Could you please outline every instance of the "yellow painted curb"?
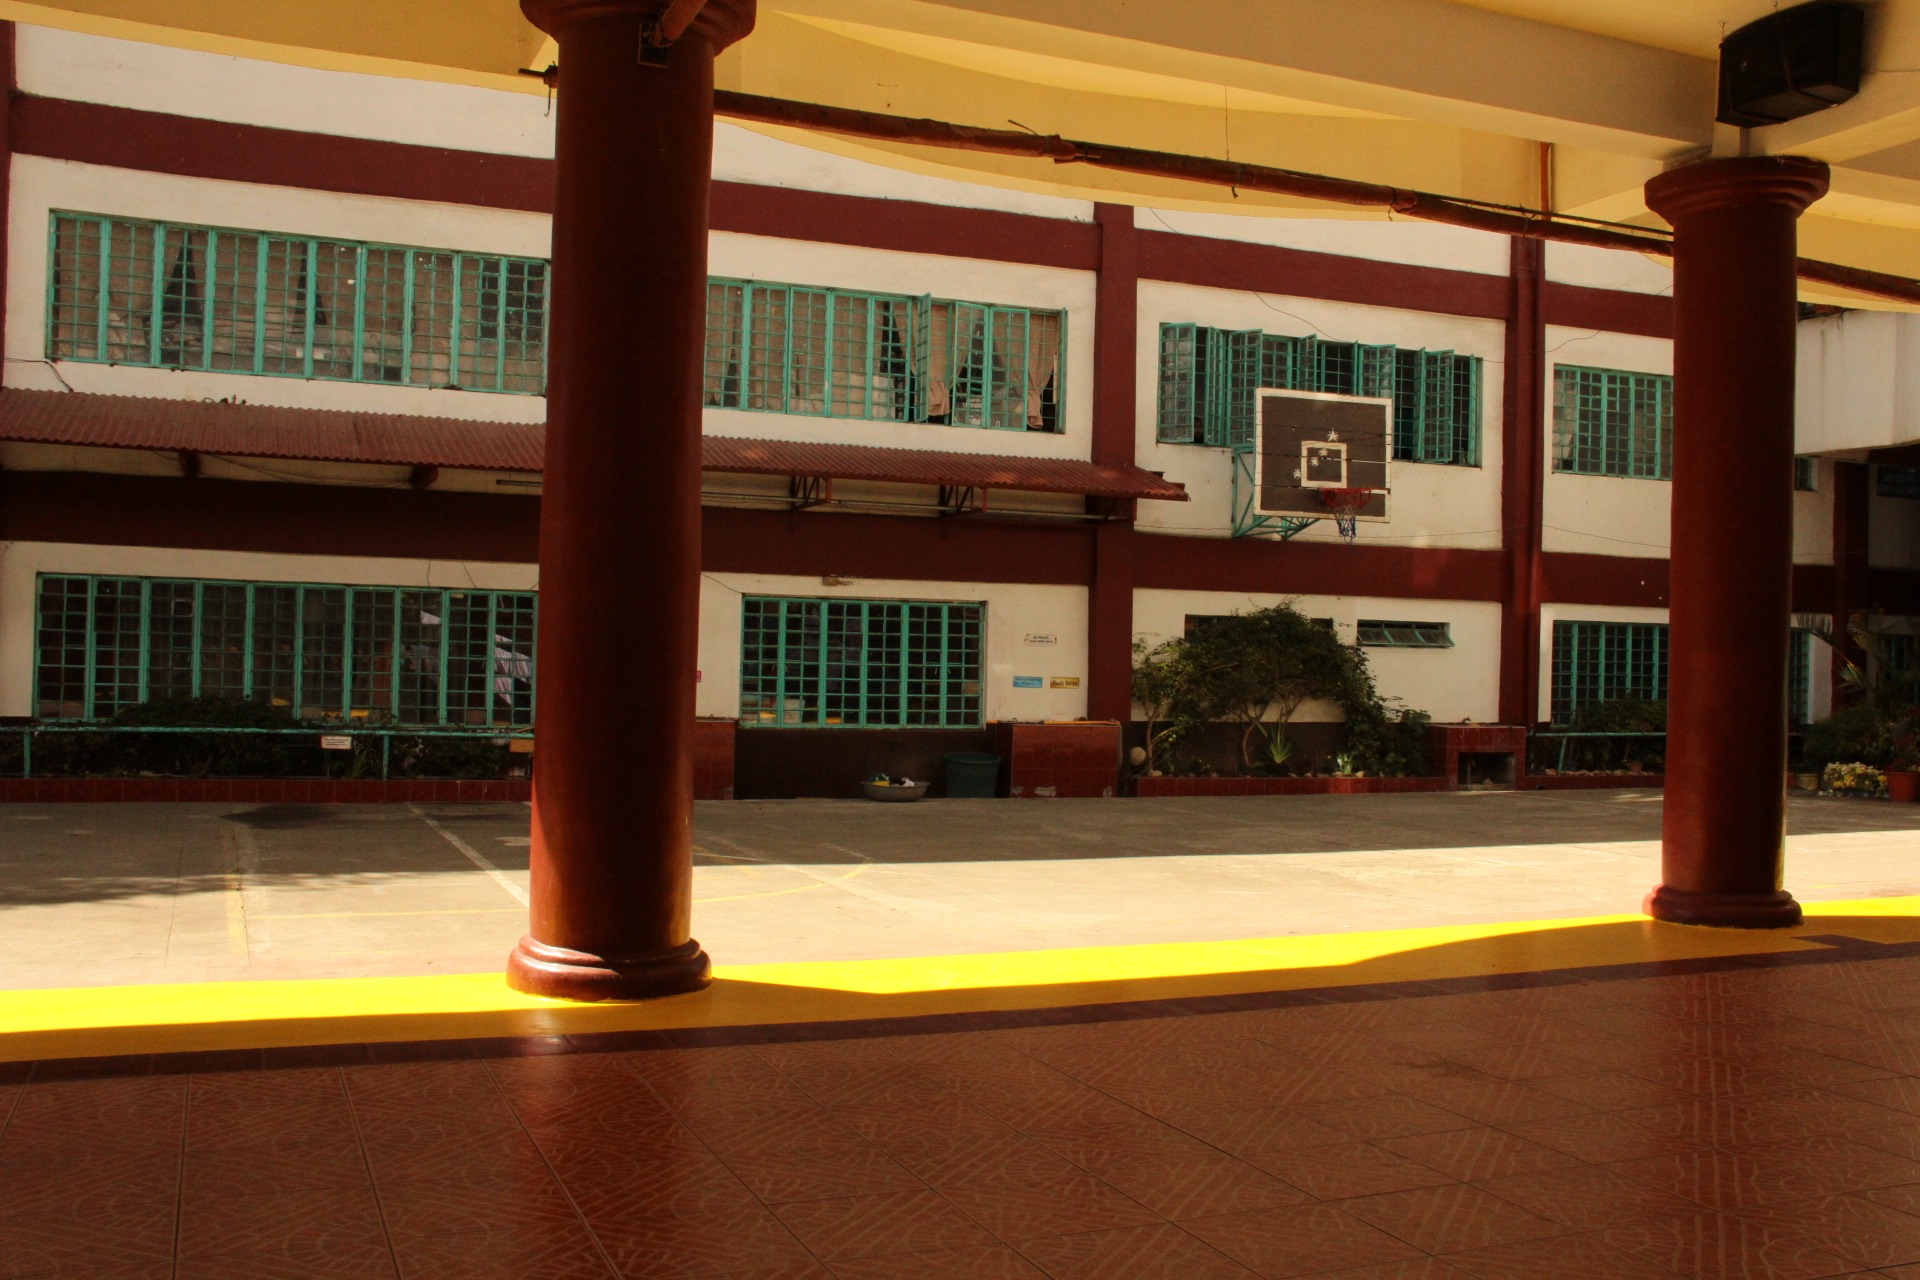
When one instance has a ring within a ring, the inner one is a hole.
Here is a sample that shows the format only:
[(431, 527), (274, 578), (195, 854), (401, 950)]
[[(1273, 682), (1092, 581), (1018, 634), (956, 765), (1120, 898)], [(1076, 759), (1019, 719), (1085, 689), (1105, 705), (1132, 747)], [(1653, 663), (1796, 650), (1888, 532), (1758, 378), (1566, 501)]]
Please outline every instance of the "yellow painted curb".
[(0, 1060), (387, 1041), (764, 1025), (1026, 1009), (1462, 977), (1818, 949), (1805, 935), (1837, 934), (1883, 942), (1920, 941), (1920, 896), (1813, 904), (1803, 927), (1778, 932), (1674, 927), (1631, 915), (1192, 943), (1153, 944), (929, 957), (719, 967), (708, 991), (658, 1001), (592, 1005), (540, 999), (509, 990), (497, 973), (416, 977), (201, 983), (0, 992)]

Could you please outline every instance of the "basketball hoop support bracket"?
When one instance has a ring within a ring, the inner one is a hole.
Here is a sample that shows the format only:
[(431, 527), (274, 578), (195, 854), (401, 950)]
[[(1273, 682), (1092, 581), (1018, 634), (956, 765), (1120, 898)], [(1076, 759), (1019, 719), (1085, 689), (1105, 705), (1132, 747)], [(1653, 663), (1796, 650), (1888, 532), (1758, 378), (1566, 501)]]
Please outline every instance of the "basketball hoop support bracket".
[(1318, 518), (1265, 515), (1256, 511), (1258, 493), (1254, 481), (1252, 447), (1235, 447), (1233, 454), (1232, 485), (1232, 536), (1236, 538), (1251, 537), (1277, 537), (1284, 542), (1320, 522)]

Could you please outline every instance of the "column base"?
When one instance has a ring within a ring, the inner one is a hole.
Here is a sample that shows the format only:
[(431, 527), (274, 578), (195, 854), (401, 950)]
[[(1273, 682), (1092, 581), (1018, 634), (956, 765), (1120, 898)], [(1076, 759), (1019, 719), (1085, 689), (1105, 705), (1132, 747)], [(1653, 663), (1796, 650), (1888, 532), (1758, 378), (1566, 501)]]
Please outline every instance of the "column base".
[(1691, 892), (1660, 885), (1650, 892), (1642, 906), (1646, 914), (1657, 920), (1681, 924), (1730, 928), (1759, 929), (1792, 927), (1802, 923), (1802, 908), (1789, 892), (1780, 890), (1770, 894), (1726, 894)]
[(509, 957), (506, 976), (509, 987), (527, 994), (578, 1001), (639, 1000), (687, 993), (705, 988), (711, 981), (711, 961), (694, 939), (669, 950), (634, 955), (608, 957), (552, 946), (524, 936)]

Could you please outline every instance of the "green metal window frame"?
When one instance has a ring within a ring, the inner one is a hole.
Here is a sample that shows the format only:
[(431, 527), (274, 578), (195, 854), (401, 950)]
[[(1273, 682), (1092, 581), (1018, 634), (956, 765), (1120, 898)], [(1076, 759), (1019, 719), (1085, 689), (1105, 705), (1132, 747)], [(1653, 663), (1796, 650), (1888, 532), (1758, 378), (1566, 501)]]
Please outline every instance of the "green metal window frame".
[(1552, 634), (1551, 690), (1553, 723), (1565, 724), (1586, 706), (1622, 699), (1657, 701), (1667, 697), (1669, 645), (1667, 624), (1570, 621), (1555, 621)]
[(1790, 724), (1803, 725), (1812, 722), (1812, 705), (1813, 633), (1796, 628), (1790, 633), (1788, 672), (1788, 715)]
[(1357, 622), (1356, 643), (1366, 647), (1453, 648), (1449, 623), (1361, 619)]
[(1920, 497), (1920, 467), (1912, 467), (1875, 464), (1876, 494), (1881, 497), (1912, 499)]
[(1063, 421), (1066, 314), (1061, 311), (753, 280), (709, 279), (703, 398), (706, 407), (816, 416), (929, 423), (1002, 430), (1059, 432)]
[(1157, 438), (1162, 443), (1199, 444), (1249, 451), (1254, 445), (1254, 394), (1261, 387), (1392, 398), (1393, 408), (1393, 458), (1401, 461), (1479, 467), (1482, 359), (1449, 351), (1432, 351), (1269, 334), (1258, 330), (1225, 330), (1187, 323), (1161, 324)]
[(99, 721), (141, 703), (207, 697), (284, 705), (296, 720), (373, 720), (382, 723), (523, 726), (533, 723), (538, 600), (533, 592), (57, 574), (40, 574), (36, 591), (34, 696), (37, 719)]
[(1671, 480), (1673, 428), (1673, 380), (1671, 376), (1557, 364), (1554, 381), (1554, 471), (1563, 473), (1663, 480)]
[(1812, 492), (1817, 491), (1817, 474), (1816, 459), (1808, 456), (1795, 456), (1794, 486), (1796, 491)]
[(50, 215), (46, 350), (49, 359), (124, 365), (538, 395), (545, 391), (550, 272), (545, 260), (60, 211)]
[(980, 602), (746, 596), (742, 608), (741, 725), (748, 727), (872, 728), (919, 727), (978, 727), (984, 719), (983, 668), (985, 605)]

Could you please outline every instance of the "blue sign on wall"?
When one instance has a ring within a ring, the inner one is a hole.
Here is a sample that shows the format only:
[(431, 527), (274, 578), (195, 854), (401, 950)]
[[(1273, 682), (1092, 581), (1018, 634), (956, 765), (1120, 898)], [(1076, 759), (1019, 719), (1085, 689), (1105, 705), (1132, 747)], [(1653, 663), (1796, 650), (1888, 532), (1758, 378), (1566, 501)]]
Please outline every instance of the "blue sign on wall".
[(1043, 679), (1039, 676), (1025, 676), (1015, 675), (1013, 679), (1013, 687), (1023, 689), (1038, 689), (1043, 687)]

